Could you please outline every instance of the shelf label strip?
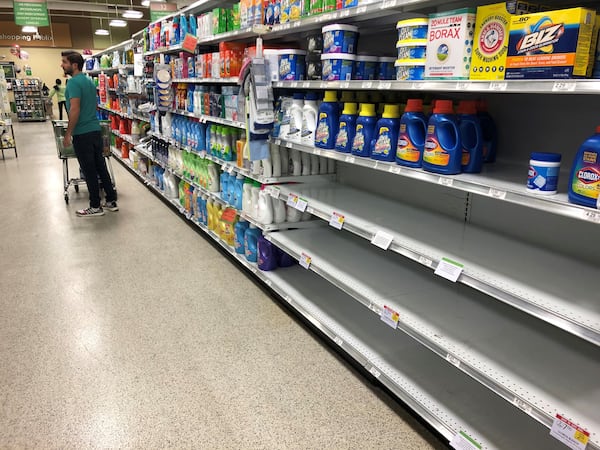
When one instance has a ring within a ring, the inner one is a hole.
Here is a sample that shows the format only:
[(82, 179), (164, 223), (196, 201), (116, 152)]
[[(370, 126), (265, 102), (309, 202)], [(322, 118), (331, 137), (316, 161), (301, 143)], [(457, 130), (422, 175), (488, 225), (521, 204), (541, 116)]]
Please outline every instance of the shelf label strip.
[(300, 266), (308, 270), (310, 267), (312, 260), (312, 259), (310, 256), (303, 252), (299, 261)]
[(473, 449), (481, 450), (482, 448), (481, 444), (480, 444), (463, 431), (458, 432), (460, 433), (455, 434), (450, 443), (451, 447), (457, 450), (475, 450)]
[(564, 444), (568, 447), (574, 450), (585, 450), (590, 436), (589, 432), (557, 413), (551, 428), (550, 435)]
[(434, 273), (437, 275), (449, 280), (453, 282), (456, 282), (460, 276), (464, 268), (464, 265), (448, 258), (442, 258), (439, 263)]
[(397, 329), (399, 320), (399, 313), (394, 310), (386, 305), (385, 304), (381, 312), (380, 319), (389, 326), (394, 329)]
[(388, 233), (381, 231), (377, 231), (371, 241), (371, 245), (372, 244), (386, 251), (390, 246), (393, 240), (393, 235)]
[(342, 230), (345, 219), (345, 216), (334, 211), (332, 214), (331, 219), (330, 217), (329, 225), (339, 230)]

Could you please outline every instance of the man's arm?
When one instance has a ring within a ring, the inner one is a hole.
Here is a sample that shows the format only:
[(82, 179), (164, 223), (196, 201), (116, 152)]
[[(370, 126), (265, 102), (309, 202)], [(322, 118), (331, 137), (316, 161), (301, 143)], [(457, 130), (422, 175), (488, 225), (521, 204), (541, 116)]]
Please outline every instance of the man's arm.
[(78, 121), (80, 112), (80, 98), (70, 98), (70, 109), (68, 115), (68, 126), (65, 134), (63, 143), (65, 147), (71, 145), (72, 137), (72, 133)]

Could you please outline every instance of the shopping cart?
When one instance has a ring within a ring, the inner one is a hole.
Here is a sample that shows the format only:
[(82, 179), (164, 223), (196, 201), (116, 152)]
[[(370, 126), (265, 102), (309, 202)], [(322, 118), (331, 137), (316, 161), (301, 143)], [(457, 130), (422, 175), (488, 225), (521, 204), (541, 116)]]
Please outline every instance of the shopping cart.
[[(80, 169), (80, 178), (70, 178), (68, 160), (76, 157), (74, 149), (72, 145), (65, 147), (63, 142), (65, 133), (69, 122), (65, 120), (52, 120), (52, 122), (57, 149), (59, 159), (62, 161), (63, 169), (63, 177), (64, 199), (67, 204), (69, 203), (69, 188), (73, 185), (75, 192), (79, 192), (79, 186), (85, 184), (85, 179)], [(103, 144), (103, 155), (106, 159), (106, 163), (113, 187), (116, 189), (115, 179), (110, 158), (111, 154), (110, 147), (111, 136), (110, 125), (109, 121), (100, 121)]]

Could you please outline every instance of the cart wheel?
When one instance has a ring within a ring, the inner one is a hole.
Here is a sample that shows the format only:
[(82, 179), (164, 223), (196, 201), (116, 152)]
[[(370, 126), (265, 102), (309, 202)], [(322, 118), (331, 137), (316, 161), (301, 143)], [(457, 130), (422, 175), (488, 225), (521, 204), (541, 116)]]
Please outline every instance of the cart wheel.
[(69, 198), (68, 194), (64, 194), (64, 199), (67, 205), (69, 202)]
[(79, 186), (76, 184), (75, 183), (74, 189), (76, 193), (79, 193)]

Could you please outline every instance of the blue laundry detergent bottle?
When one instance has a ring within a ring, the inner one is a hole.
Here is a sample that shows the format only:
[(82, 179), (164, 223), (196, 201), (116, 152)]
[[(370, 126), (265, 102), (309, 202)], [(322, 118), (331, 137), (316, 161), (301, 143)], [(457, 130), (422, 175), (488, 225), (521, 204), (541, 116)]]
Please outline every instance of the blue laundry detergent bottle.
[(243, 206), (243, 186), (245, 178), (242, 174), (238, 174), (235, 180), (234, 197), (232, 203), (235, 208), (239, 211), (241, 211)]
[(352, 146), (352, 154), (364, 157), (370, 157), (371, 153), (372, 141), (374, 137), (375, 129), (377, 121), (375, 109), (375, 105), (372, 103), (362, 103), (360, 106), (360, 113), (357, 119), (356, 131)]
[(236, 253), (241, 254), (245, 254), (245, 233), (249, 227), (249, 222), (241, 218), (237, 222), (234, 227), (234, 245)]
[(600, 208), (600, 126), (597, 126), (595, 134), (586, 140), (579, 149), (575, 157), (570, 176), (569, 183), (568, 198), (569, 202), (593, 208)]
[(400, 122), (400, 106), (396, 104), (385, 104), (381, 119), (379, 119), (376, 126), (375, 139), (371, 154), (372, 159), (384, 161), (394, 161), (398, 138)]
[(231, 205), (235, 207), (234, 203), (235, 201), (235, 196), (237, 184), (237, 179), (232, 174), (229, 178), (229, 180), (225, 200)]
[(258, 268), (263, 271), (269, 271), (277, 269), (277, 249), (274, 244), (273, 244), (262, 236), (260, 236), (257, 243), (258, 249)]
[(191, 13), (188, 20), (189, 28), (189, 33), (196, 37), (197, 34), (197, 21), (196, 17), (192, 14)]
[(493, 163), (496, 159), (498, 143), (498, 139), (497, 128), (493, 119), (488, 111), (487, 102), (484, 100), (480, 100), (477, 104), (478, 116), (480, 121), (483, 137), (483, 159), (485, 163)]
[(179, 42), (183, 42), (187, 33), (188, 33), (188, 26), (187, 17), (183, 13), (180, 17), (180, 23), (179, 28), (180, 26), (179, 37)]
[(339, 109), (337, 101), (337, 95), (336, 91), (325, 91), (324, 99), (319, 108), (319, 111), (317, 127), (315, 134), (315, 146), (324, 149), (334, 149), (336, 137), (338, 133), (339, 123)]
[(483, 164), (483, 139), (481, 125), (477, 114), (476, 101), (464, 100), (459, 103), (458, 110), (458, 114), (460, 137), (462, 148), (462, 155), (461, 168), (463, 173), (477, 173), (481, 172)]
[(258, 239), (261, 235), (260, 231), (254, 224), (250, 224), (244, 235), (244, 242), (245, 254), (247, 261), (251, 262), (256, 263), (258, 258), (257, 245)]
[(357, 111), (357, 104), (353, 102), (344, 103), (344, 108), (340, 117), (339, 128), (335, 144), (335, 150), (344, 153), (351, 153), (356, 129)]
[(220, 184), (221, 190), (220, 194), (222, 199), (226, 202), (227, 191), (228, 193), (228, 187), (230, 175), (226, 172), (221, 172), (220, 177)]
[(462, 156), (460, 137), (457, 119), (454, 114), (452, 100), (437, 100), (431, 117), (429, 121), (423, 156), (422, 168), (428, 171), (447, 175), (460, 173)]
[(421, 99), (408, 99), (405, 111), (400, 120), (399, 134), (396, 152), (396, 163), (404, 166), (416, 168), (421, 167), (427, 129), (427, 120), (423, 110), (423, 103)]

